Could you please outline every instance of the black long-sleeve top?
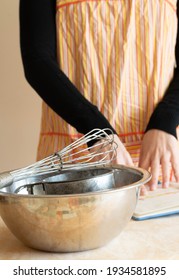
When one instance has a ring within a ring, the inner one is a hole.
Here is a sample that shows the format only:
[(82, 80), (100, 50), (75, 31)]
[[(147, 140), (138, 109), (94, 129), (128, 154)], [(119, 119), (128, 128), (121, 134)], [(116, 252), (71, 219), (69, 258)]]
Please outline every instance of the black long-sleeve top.
[[(25, 75), (26, 79), (43, 100), (60, 116), (67, 122), (77, 129), (77, 131), (84, 134), (97, 127), (100, 128), (110, 128), (115, 132), (105, 117), (101, 113), (98, 108), (89, 102), (78, 90), (61, 70), (57, 61), (56, 52), (56, 24), (55, 20), (56, 10), (56, 0), (20, 0), (20, 40), (21, 52)], [(175, 52), (177, 66), (174, 73), (174, 76), (162, 100), (157, 106), (154, 111), (147, 126), (146, 131), (150, 129), (159, 129), (176, 136), (176, 128), (179, 123), (179, 33), (178, 31)], [(179, 0), (177, 3), (177, 15), (179, 19)]]

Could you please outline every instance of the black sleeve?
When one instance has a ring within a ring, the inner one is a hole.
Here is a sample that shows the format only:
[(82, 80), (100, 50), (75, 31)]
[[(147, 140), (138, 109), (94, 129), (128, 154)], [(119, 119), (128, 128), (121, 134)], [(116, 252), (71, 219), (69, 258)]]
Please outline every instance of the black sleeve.
[(86, 99), (83, 96), (71, 82), (68, 78), (59, 68), (56, 56), (56, 25), (55, 21), (56, 7), (56, 0), (20, 0), (20, 40), (21, 52), (25, 76), (27, 80), (32, 87), (47, 104), (60, 116), (67, 122), (77, 129), (79, 132), (84, 134), (95, 128), (110, 128), (115, 132), (107, 120), (100, 112), (97, 107), (92, 104)]
[[(177, 138), (176, 129), (176, 128), (179, 124), (179, 22), (178, 25), (177, 36), (175, 50), (176, 63), (176, 67), (174, 73), (173, 79), (172, 79), (168, 88), (162, 100), (158, 104), (150, 118), (146, 131), (150, 130), (151, 129), (159, 129), (171, 134)], [(178, 23), (179, 21), (179, 1), (177, 1), (177, 11)]]

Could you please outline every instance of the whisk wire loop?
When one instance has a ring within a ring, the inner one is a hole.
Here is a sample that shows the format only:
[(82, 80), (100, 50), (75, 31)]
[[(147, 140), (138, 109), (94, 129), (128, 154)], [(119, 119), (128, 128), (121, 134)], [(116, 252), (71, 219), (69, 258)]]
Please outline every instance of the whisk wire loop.
[[(9, 176), (11, 176), (13, 181), (16, 181), (25, 178), (38, 175), (43, 175), (48, 173), (52, 173), (61, 170), (67, 170), (73, 168), (80, 167), (84, 167), (109, 164), (115, 158), (117, 150), (117, 144), (114, 140), (114, 135), (112, 131), (108, 128), (104, 129), (100, 129), (96, 128), (86, 134), (61, 150), (35, 163), (23, 168), (14, 170), (9, 172)], [(90, 142), (93, 143), (91, 148), (88, 147)], [(1, 179), (0, 184), (4, 185)]]

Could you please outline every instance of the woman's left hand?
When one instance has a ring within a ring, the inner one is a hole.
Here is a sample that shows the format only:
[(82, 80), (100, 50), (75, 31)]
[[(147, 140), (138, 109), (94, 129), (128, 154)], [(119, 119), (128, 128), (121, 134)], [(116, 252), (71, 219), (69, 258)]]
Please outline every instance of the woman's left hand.
[(152, 175), (152, 179), (148, 184), (150, 190), (154, 190), (157, 187), (160, 170), (161, 165), (162, 177), (162, 187), (166, 189), (169, 185), (170, 177), (170, 169), (174, 174), (175, 178), (178, 183), (179, 181), (179, 143), (176, 138), (172, 135), (160, 130), (153, 129), (146, 132), (143, 138), (140, 155), (139, 165), (140, 167), (150, 171)]

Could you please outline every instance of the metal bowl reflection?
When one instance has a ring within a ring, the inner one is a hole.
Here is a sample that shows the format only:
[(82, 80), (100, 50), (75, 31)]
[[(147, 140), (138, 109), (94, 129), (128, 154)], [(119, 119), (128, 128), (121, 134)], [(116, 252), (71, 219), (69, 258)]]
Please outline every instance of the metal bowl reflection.
[[(50, 179), (38, 178), (33, 178), (19, 181), (1, 190), (0, 195), (0, 213), (2, 218), (7, 226), (15, 236), (25, 244), (33, 248), (47, 251), (58, 252), (71, 252), (87, 250), (97, 248), (105, 245), (114, 238), (119, 235), (131, 218), (137, 203), (139, 187), (147, 182), (151, 176), (147, 171), (137, 168), (131, 168), (119, 165), (111, 165), (103, 168), (106, 172), (112, 169), (112, 176), (111, 185), (106, 186), (105, 176), (100, 183), (100, 190), (96, 191), (91, 188), (84, 192), (80, 192), (68, 194), (49, 194), (40, 192), (32, 195), (27, 192), (16, 193), (17, 189), (29, 184), (34, 185), (42, 182), (49, 183)], [(111, 174), (109, 171), (103, 174)]]

